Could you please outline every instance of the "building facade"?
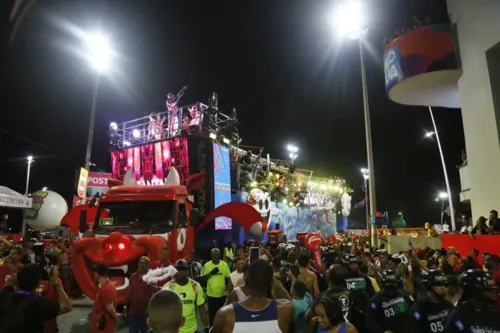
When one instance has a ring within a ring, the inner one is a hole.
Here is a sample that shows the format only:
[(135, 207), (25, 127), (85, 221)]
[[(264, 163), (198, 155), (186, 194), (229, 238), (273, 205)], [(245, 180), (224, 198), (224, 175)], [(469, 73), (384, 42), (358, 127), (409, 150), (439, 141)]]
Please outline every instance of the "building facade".
[(481, 0), (477, 1), (463, 0), (447, 0), (448, 9), (452, 26), (456, 37), (455, 46), (463, 72), (458, 80), (458, 88), (463, 120), (467, 154), (467, 167), (460, 170), (462, 185), (461, 202), (471, 202), (472, 208), (472, 215), (475, 220), (480, 216), (487, 216), (492, 208), (500, 211), (500, 33), (500, 2), (496, 0)]

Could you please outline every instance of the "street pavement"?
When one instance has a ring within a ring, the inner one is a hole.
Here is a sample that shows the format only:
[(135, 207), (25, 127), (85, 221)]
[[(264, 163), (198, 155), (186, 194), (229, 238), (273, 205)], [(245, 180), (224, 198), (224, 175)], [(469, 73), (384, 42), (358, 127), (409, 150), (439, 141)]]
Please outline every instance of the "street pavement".
[[(94, 302), (88, 298), (85, 298), (81, 300), (72, 300), (73, 310), (69, 313), (58, 316), (57, 320), (59, 329), (59, 333), (90, 333), (90, 325), (89, 321), (92, 308)], [(129, 333), (128, 327), (126, 327), (123, 319), (121, 319), (118, 326), (116, 333)], [(203, 325), (198, 317), (198, 326), (202, 332)]]
[[(69, 313), (59, 316), (58, 316), (57, 320), (59, 329), (59, 333), (90, 333), (90, 325), (89, 321), (92, 308), (93, 304), (93, 301), (87, 298), (80, 300), (72, 300), (73, 310)], [(123, 320), (121, 320), (117, 333), (128, 333), (128, 328), (124, 324)]]

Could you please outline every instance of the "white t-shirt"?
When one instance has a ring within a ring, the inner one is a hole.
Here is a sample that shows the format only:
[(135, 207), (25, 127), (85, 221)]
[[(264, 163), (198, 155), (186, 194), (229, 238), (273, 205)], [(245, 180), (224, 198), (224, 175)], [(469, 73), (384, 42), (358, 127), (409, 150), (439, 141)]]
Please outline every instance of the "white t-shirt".
[(468, 233), (472, 232), (473, 228), (470, 226), (462, 226), (461, 231), (460, 229), (460, 233)]
[(233, 271), (229, 276), (231, 280), (233, 287), (234, 288), (238, 287), (244, 284), (243, 275), (245, 274), (241, 273), (236, 272), (238, 271)]

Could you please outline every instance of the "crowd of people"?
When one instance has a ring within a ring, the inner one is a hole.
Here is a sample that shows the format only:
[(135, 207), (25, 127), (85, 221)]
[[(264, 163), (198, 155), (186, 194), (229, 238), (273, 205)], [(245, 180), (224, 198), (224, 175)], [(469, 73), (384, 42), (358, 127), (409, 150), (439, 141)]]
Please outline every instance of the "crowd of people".
[[(500, 261), (498, 256), (474, 250), (467, 254), (461, 254), (453, 247), (446, 249), (421, 249), (410, 244), (407, 251), (389, 254), (386, 250), (367, 246), (364, 236), (347, 237), (336, 245), (322, 247), (320, 266), (314, 261), (312, 253), (298, 242), (284, 242), (272, 245), (249, 241), (243, 246), (229, 244), (219, 248), (214, 241), (203, 255), (201, 270), (192, 269), (195, 263), (183, 259), (170, 263), (168, 247), (161, 250), (159, 261), (153, 262), (146, 256), (140, 258), (137, 270), (130, 275), (129, 291), (124, 305), (116, 302), (117, 288), (111, 281), (109, 267), (100, 263), (94, 267), (95, 277), (100, 288), (94, 302), (91, 318), (91, 332), (116, 333), (117, 325), (123, 317), (131, 333), (160, 333), (227, 332), (248, 333), (265, 332), (332, 333), (359, 332), (363, 333), (500, 332), (500, 300), (497, 296), (500, 283)], [(64, 262), (68, 259), (71, 243), (63, 239), (56, 239), (45, 247), (45, 259), (51, 271), (42, 270), (35, 257), (34, 244), (28, 245), (26, 250), (2, 238), (0, 247), (9, 253), (0, 267), (0, 332), (33, 332), (54, 333), (58, 331), (56, 319), (58, 315), (71, 311), (71, 279), (64, 284)], [(144, 278), (150, 270), (174, 266), (177, 273), (172, 277), (149, 284)]]

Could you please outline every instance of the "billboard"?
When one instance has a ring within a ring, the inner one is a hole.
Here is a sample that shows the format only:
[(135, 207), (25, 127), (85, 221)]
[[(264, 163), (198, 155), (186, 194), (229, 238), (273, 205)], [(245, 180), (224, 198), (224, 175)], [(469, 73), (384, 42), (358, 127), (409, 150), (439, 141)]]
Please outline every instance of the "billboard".
[[(214, 176), (213, 180), (214, 198), (214, 207), (216, 208), (226, 203), (231, 202), (231, 179), (230, 170), (231, 166), (230, 161), (230, 153), (229, 148), (215, 143), (213, 143), (213, 160)], [(224, 217), (218, 217), (215, 221), (215, 230), (228, 230), (232, 228), (232, 222), (230, 218)]]
[[(101, 195), (105, 193), (108, 189), (108, 179), (112, 178), (111, 173), (95, 172), (88, 172), (88, 179), (86, 191), (86, 202), (90, 201), (94, 196), (98, 194)], [(77, 196), (73, 196), (73, 207), (77, 206), (82, 200)]]

